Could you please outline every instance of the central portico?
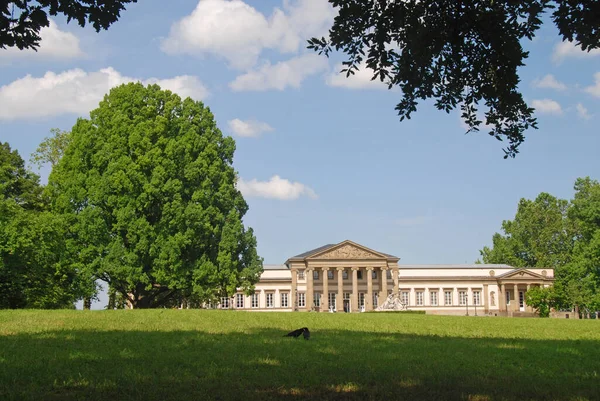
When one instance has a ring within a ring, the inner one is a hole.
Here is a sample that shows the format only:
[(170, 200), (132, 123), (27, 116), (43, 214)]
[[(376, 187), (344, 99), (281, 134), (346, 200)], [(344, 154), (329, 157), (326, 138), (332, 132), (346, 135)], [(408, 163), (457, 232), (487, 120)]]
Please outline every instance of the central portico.
[(332, 310), (353, 312), (363, 310), (369, 311), (385, 300), (387, 296), (398, 289), (398, 257), (376, 251), (347, 240), (337, 244), (326, 245), (287, 259), (286, 264), (291, 272), (291, 304), (294, 310), (310, 310), (325, 311)]

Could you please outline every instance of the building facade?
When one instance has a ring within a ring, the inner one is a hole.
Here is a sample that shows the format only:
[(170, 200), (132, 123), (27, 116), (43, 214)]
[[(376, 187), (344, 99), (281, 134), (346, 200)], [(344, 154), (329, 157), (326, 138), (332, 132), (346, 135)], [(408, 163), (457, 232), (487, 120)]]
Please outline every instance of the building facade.
[(525, 294), (533, 286), (551, 286), (554, 280), (554, 269), (526, 268), (516, 268), (506, 265), (479, 264), (467, 265), (402, 265), (396, 256), (376, 251), (350, 241), (326, 245), (290, 258), (282, 265), (265, 265), (254, 295), (247, 296), (240, 291), (231, 298), (221, 300), (220, 308), (262, 311), (358, 312), (375, 310), (385, 302), (389, 295), (396, 294), (403, 307), (409, 310), (423, 310), (430, 314), (437, 314), (511, 316), (533, 314), (533, 309), (525, 303)]

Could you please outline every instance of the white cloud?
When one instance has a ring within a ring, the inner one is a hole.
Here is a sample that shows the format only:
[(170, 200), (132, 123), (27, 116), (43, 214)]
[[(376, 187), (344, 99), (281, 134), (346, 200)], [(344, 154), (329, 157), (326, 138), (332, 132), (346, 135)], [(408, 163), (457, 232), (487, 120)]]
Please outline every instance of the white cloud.
[(594, 85), (585, 88), (585, 91), (591, 94), (596, 97), (600, 97), (600, 72), (598, 72), (594, 74), (594, 81), (595, 81)]
[(328, 66), (327, 60), (324, 56), (320, 56), (316, 54), (307, 54), (272, 65), (268, 62), (259, 68), (237, 77), (229, 85), (233, 91), (264, 91), (273, 89), (278, 90), (283, 90), (288, 87), (299, 88), (302, 81), (309, 76), (327, 70)]
[(589, 51), (583, 51), (580, 46), (568, 41), (564, 41), (555, 45), (552, 58), (554, 62), (558, 63), (567, 58), (580, 58), (591, 57), (600, 55), (600, 49), (596, 49)]
[(283, 10), (276, 7), (269, 18), (241, 0), (200, 0), (192, 13), (172, 25), (169, 36), (161, 42), (161, 49), (168, 54), (188, 54), (195, 55), (210, 54), (225, 58), (233, 68), (246, 69), (253, 67), (264, 49), (273, 49), (285, 53), (295, 53), (307, 38), (312, 36), (325, 34), (333, 21), (334, 11), (326, 0), (284, 0)]
[(579, 102), (576, 106), (576, 110), (579, 117), (585, 120), (587, 120), (591, 118), (591, 116), (586, 108), (580, 103)]
[(69, 113), (82, 115), (97, 107), (99, 102), (111, 88), (127, 82), (141, 81), (144, 85), (157, 84), (178, 94), (183, 97), (189, 96), (195, 99), (202, 99), (208, 95), (208, 91), (197, 77), (184, 75), (168, 79), (151, 78), (143, 80), (127, 77), (110, 67), (94, 72), (86, 72), (80, 69), (68, 70), (60, 73), (48, 72), (43, 76), (38, 78), (28, 75), (0, 88), (0, 120), (9, 120), (52, 116)]
[(61, 31), (53, 20), (49, 20), (49, 26), (41, 29), (40, 34), (41, 39), (39, 48), (36, 51), (31, 49), (21, 50), (15, 47), (4, 49), (0, 49), (0, 60), (10, 60), (20, 58), (29, 58), (33, 57), (37, 58), (54, 59), (71, 59), (83, 57), (85, 53), (80, 49), (79, 40), (73, 33)]
[(373, 76), (373, 70), (367, 68), (364, 64), (359, 66), (359, 70), (354, 72), (356, 73), (347, 77), (345, 72), (339, 72), (345, 67), (341, 64), (337, 64), (334, 69), (334, 72), (331, 73), (326, 80), (327, 85), (335, 87), (342, 87), (352, 89), (387, 89), (387, 84), (379, 80), (381, 79), (370, 80)]
[(553, 89), (561, 91), (566, 89), (568, 87), (564, 83), (560, 82), (551, 74), (546, 74), (543, 78), (534, 80), (532, 85), (537, 88), (542, 88)]
[(260, 121), (250, 120), (244, 121), (236, 118), (236, 119), (228, 121), (228, 125), (230, 130), (236, 135), (242, 137), (256, 137), (260, 136), (263, 132), (272, 132), (273, 128), (268, 124)]
[(306, 196), (312, 199), (317, 199), (318, 197), (314, 190), (304, 184), (297, 182), (291, 182), (287, 179), (283, 179), (277, 175), (275, 175), (268, 181), (258, 181), (254, 179), (250, 181), (244, 181), (241, 177), (238, 181), (237, 186), (240, 191), (245, 197), (257, 197), (284, 200), (295, 200), (302, 196)]
[(562, 109), (559, 103), (553, 100), (549, 99), (545, 99), (537, 100), (537, 99), (532, 101), (532, 105), (538, 112), (542, 113), (559, 115), (562, 114)]

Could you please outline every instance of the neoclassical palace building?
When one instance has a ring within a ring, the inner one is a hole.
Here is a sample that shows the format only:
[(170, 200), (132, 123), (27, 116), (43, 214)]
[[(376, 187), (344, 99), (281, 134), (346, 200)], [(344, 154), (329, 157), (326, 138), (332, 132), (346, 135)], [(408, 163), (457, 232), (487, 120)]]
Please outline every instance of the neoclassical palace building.
[(289, 258), (283, 265), (264, 265), (264, 271), (253, 295), (247, 296), (240, 292), (229, 298), (222, 298), (220, 308), (265, 311), (361, 312), (385, 308), (384, 303), (389, 295), (407, 310), (422, 310), (432, 314), (457, 314), (511, 316), (532, 314), (533, 310), (525, 303), (525, 293), (533, 286), (548, 286), (553, 284), (553, 269), (515, 268), (507, 265), (485, 264), (461, 265), (399, 265), (399, 257), (376, 251), (348, 240), (337, 244), (329, 244)]

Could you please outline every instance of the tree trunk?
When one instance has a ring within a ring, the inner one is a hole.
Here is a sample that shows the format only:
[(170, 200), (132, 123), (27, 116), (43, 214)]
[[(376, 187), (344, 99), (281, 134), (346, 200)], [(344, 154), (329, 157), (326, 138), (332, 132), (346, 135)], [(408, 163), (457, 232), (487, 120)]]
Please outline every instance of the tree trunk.
[(110, 286), (109, 287), (108, 295), (109, 295), (107, 307), (108, 310), (113, 310), (115, 309), (116, 301), (116, 290)]
[(91, 297), (84, 297), (83, 302), (83, 309), (86, 310), (90, 310), (91, 308), (92, 301)]

